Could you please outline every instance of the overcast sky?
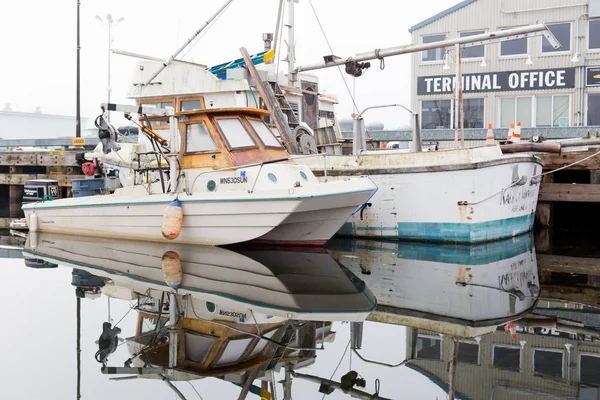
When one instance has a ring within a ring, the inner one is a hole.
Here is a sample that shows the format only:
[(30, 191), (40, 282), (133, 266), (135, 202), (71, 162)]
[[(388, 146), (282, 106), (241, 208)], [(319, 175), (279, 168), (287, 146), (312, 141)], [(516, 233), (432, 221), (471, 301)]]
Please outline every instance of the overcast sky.
[[(69, 114), (75, 113), (76, 1), (29, 0), (16, 2), (3, 1), (0, 7), (3, 16), (0, 31), (2, 54), (0, 104), (12, 103), (14, 109), (25, 111), (40, 106), (43, 112)], [(108, 30), (94, 16), (112, 13), (115, 20), (124, 17), (123, 21), (113, 31), (113, 48), (166, 58), (213, 14), (223, 1), (191, 0), (173, 0), (169, 2), (154, 0), (101, 1), (81, 0), (82, 116), (94, 117), (98, 114), (99, 104), (106, 99)], [(312, 0), (335, 54), (342, 57), (410, 42), (409, 27), (454, 4), (458, 0), (431, 0), (409, 4), (391, 0)], [(235, 0), (225, 13), (183, 58), (210, 65), (214, 65), (240, 57), (238, 49), (244, 45), (252, 54), (263, 50), (262, 33), (274, 31), (278, 0)], [(378, 62), (362, 77), (356, 80), (356, 101), (359, 108), (391, 102), (410, 103), (410, 55), (386, 59), (386, 70), (380, 72)], [(298, 64), (313, 63), (330, 52), (321, 33), (308, 0), (301, 0), (296, 6), (296, 35)], [(113, 54), (111, 76), (114, 101), (125, 102), (125, 93), (135, 67), (135, 59)], [(340, 117), (348, 117), (352, 111), (350, 97), (336, 68), (318, 72), (322, 90), (338, 94), (340, 101), (338, 112)], [(396, 109), (371, 113), (371, 118), (383, 120), (389, 129), (408, 122), (407, 114)], [(352, 79), (344, 74), (352, 87)]]

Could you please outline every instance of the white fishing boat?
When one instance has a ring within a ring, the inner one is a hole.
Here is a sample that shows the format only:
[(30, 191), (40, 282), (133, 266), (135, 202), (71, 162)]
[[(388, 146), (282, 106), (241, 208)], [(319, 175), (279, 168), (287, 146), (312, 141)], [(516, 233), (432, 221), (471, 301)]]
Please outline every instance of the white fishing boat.
[(341, 320), (346, 321), (362, 321), (375, 309), (376, 300), (361, 280), (338, 263), (324, 249), (277, 249), (265, 250), (253, 245), (235, 251), (217, 247), (169, 243), (157, 243), (101, 238), (91, 239), (79, 236), (30, 232), (29, 239), (24, 249), (24, 256), (87, 271), (108, 281), (102, 290), (106, 293), (124, 293), (119, 287), (127, 286), (130, 290), (124, 296), (131, 299), (132, 293), (140, 293), (169, 291), (173, 283), (165, 280), (165, 269), (176, 265), (180, 276), (176, 283), (178, 296), (189, 296), (190, 303), (186, 305), (186, 315), (192, 315), (193, 311), (207, 313), (214, 317), (241, 323), (246, 322), (254, 323), (252, 315), (260, 322), (270, 322), (291, 319), (325, 321)]
[(119, 342), (120, 329), (108, 322), (103, 323), (96, 360), (103, 364), (102, 373), (112, 375), (132, 375), (142, 378), (179, 381), (218, 377), (248, 389), (256, 379), (271, 381), (272, 371), (284, 367), (297, 369), (313, 365), (321, 344), (335, 340), (332, 321), (363, 321), (375, 308), (375, 298), (359, 279), (338, 263), (323, 249), (310, 250), (288, 249), (265, 250), (253, 246), (242, 252), (216, 247), (144, 242), (100, 238), (92, 241), (76, 236), (33, 232), (24, 249), (24, 256), (73, 268), (73, 282), (80, 298), (97, 298), (100, 292), (110, 298), (131, 301), (137, 316), (136, 330), (124, 339), (129, 350), (129, 359), (117, 367), (107, 366)]
[(522, 235), (511, 239), (476, 245), (442, 245), (438, 244), (359, 240), (351, 241), (335, 239), (328, 243), (327, 247), (333, 257), (363, 279), (378, 299), (377, 310), (370, 316), (369, 320), (413, 327), (448, 335), (470, 338), (493, 332), (499, 327), (528, 315), (536, 304), (540, 291), (536, 255), (533, 245), (533, 235)]
[[(499, 146), (472, 148), (458, 148), (458, 137), (464, 138), (463, 114), (457, 115), (455, 139), (457, 149), (444, 151), (422, 152), (419, 113), (398, 104), (370, 106), (354, 117), (353, 155), (329, 155), (325, 160), (318, 158), (298, 158), (298, 163), (309, 167), (326, 181), (367, 174), (381, 189), (360, 212), (354, 215), (338, 234), (348, 236), (472, 244), (492, 241), (519, 235), (532, 229), (541, 179), (542, 161), (531, 154), (515, 154), (517, 148), (505, 149), (506, 155)], [(561, 46), (545, 25), (540, 24), (425, 44), (412, 44), (368, 52), (345, 58), (330, 58), (316, 64), (296, 67), (293, 73), (297, 73), (346, 64), (346, 71), (358, 77), (369, 67), (368, 61), (435, 48), (454, 46), (457, 54), (465, 47), (543, 34), (555, 49)], [(394, 106), (404, 107), (413, 117), (413, 133), (412, 153), (395, 150), (368, 151), (366, 144), (366, 133), (363, 115), (367, 110)], [(455, 89), (458, 110), (462, 110), (460, 60), (459, 56)]]
[(396, 150), (368, 152), (346, 156), (327, 156), (325, 175), (323, 158), (298, 158), (296, 162), (310, 168), (324, 181), (330, 182), (354, 176), (367, 175), (377, 184), (379, 190), (359, 212), (354, 214), (343, 226), (337, 235), (363, 237), (458, 243), (481, 243), (519, 235), (532, 230), (540, 185), (543, 163), (538, 157), (527, 154), (503, 154), (498, 146), (413, 153), (402, 153)]
[[(187, 110), (178, 107), (176, 111), (158, 108), (108, 105), (108, 109), (120, 109), (160, 116), (156, 124), (169, 124), (169, 141), (145, 126), (144, 131), (154, 143), (156, 151), (127, 154), (130, 161), (134, 157), (134, 184), (116, 189), (113, 194), (71, 198), (23, 205), (30, 230), (91, 236), (156, 241), (166, 241), (161, 230), (165, 208), (175, 199), (179, 200), (183, 214), (178, 236), (173, 241), (180, 243), (218, 245), (237, 243), (256, 239), (275, 243), (309, 245), (322, 245), (338, 230), (351, 214), (375, 192), (376, 187), (369, 179), (362, 178), (324, 184), (319, 182), (308, 168), (295, 164), (262, 120), (269, 112), (250, 108), (218, 108)], [(161, 100), (180, 105), (186, 95), (185, 80), (179, 75)], [(117, 145), (106, 138), (105, 153), (118, 150)], [(102, 135), (114, 137), (110, 126), (102, 121)], [(157, 157), (153, 165), (140, 161), (149, 157)], [(170, 168), (161, 167), (169, 160)]]

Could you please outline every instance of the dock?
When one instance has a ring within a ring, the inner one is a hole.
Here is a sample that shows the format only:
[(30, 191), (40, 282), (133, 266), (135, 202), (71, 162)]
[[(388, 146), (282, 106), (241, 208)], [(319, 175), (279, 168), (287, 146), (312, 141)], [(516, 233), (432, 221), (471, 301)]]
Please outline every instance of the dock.
[(24, 183), (29, 180), (38, 179), (52, 179), (58, 181), (62, 197), (71, 197), (71, 179), (84, 178), (76, 159), (76, 154), (84, 150), (52, 150), (30, 151), (12, 151), (0, 152), (0, 202), (5, 206), (1, 209), (6, 210), (0, 217), (0, 228), (7, 228), (11, 219), (23, 217), (21, 209)]

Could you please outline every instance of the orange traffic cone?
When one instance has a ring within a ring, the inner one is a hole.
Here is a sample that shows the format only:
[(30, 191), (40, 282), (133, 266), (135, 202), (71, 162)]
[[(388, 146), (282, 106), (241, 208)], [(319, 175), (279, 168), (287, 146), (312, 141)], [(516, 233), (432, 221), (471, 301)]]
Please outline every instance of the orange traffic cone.
[(488, 124), (488, 127), (486, 139), (486, 146), (493, 146), (495, 145), (495, 141), (493, 132), (492, 128), (492, 124)]
[(507, 142), (511, 142), (513, 137), (514, 128), (514, 124), (510, 124), (509, 130), (508, 133)]
[(510, 323), (505, 326), (505, 332), (506, 334), (510, 334), (513, 339), (516, 339), (517, 335), (516, 334), (516, 324), (515, 324)]
[(521, 122), (517, 122), (517, 124), (515, 130), (513, 134), (512, 141), (514, 143), (518, 143), (520, 142), (521, 132)]

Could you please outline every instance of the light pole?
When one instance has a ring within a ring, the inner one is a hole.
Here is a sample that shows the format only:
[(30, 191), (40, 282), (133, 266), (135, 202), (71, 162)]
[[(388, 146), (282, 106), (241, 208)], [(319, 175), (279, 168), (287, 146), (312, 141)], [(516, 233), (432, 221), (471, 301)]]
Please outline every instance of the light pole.
[[(111, 71), (111, 60), (112, 38), (112, 27), (117, 25), (125, 19), (122, 17), (115, 21), (114, 21), (111, 13), (107, 13), (105, 19), (104, 19), (98, 15), (94, 17), (99, 20), (101, 24), (108, 27), (108, 62), (107, 95), (107, 103), (110, 103), (111, 89), (111, 81), (110, 77)], [(107, 118), (110, 123), (110, 113), (108, 113)]]

